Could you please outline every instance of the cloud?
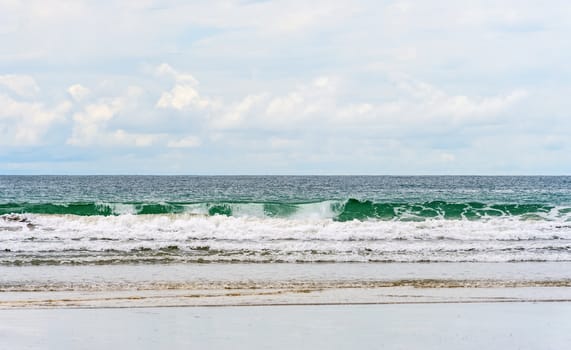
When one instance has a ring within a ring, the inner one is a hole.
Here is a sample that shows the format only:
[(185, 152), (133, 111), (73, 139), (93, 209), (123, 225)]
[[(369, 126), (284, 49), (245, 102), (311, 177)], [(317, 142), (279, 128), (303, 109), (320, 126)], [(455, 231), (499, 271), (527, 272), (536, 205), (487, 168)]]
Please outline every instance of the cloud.
[(194, 86), (196, 86), (200, 83), (195, 79), (193, 75), (187, 73), (183, 73), (179, 72), (169, 65), (165, 63), (161, 63), (156, 69), (156, 75), (160, 77), (168, 77), (175, 80), (176, 82), (185, 83)]
[(75, 113), (73, 117), (74, 123), (72, 134), (66, 143), (76, 146), (85, 146), (97, 143), (101, 132), (105, 129), (106, 123), (114, 117), (122, 108), (124, 103), (122, 99), (116, 98), (108, 101), (104, 101), (94, 104), (87, 105), (82, 112)]
[(75, 84), (71, 86), (70, 86), (67, 91), (73, 99), (77, 102), (79, 102), (85, 98), (89, 95), (90, 91), (89, 89), (79, 84)]
[(141, 89), (132, 85), (127, 90), (123, 96), (112, 98), (102, 98), (98, 102), (90, 104), (84, 107), (82, 111), (76, 113), (72, 116), (74, 122), (71, 136), (67, 140), (68, 145), (84, 147), (96, 145), (104, 147), (122, 146), (131, 147), (147, 147), (152, 145), (165, 137), (165, 135), (160, 133), (135, 133), (119, 129), (111, 129), (109, 125), (120, 113), (128, 111), (133, 102), (140, 95)]
[(231, 105), (226, 108), (224, 112), (215, 114), (211, 117), (210, 124), (213, 128), (224, 129), (229, 129), (239, 127), (244, 123), (246, 118), (252, 113), (255, 108), (260, 108), (268, 98), (268, 93), (256, 94), (248, 95), (239, 102)]
[[(72, 2), (46, 1), (0, 1), (0, 34), (4, 34), (0, 52), (0, 105), (0, 153), (13, 155), (22, 144), (32, 148), (40, 159), (40, 147), (56, 154), (99, 155), (89, 169), (150, 169), (148, 158), (155, 153), (158, 163), (181, 172), (197, 171), (214, 172), (318, 171), (323, 172), (428, 171), (463, 168), (470, 173), (493, 170), (494, 165), (508, 169), (564, 169), (568, 172), (571, 125), (568, 120), (570, 25), (571, 2), (556, 0), (548, 6), (529, 0), (487, 1), (467, 3), (439, 0), (429, 2), (400, 0), (381, 2), (368, 0), (266, 1), (170, 1)], [(524, 140), (540, 141), (533, 134), (550, 141), (535, 148)], [(69, 165), (68, 169), (87, 169), (86, 163)]]
[(273, 137), (269, 139), (270, 147), (273, 149), (284, 149), (286, 150), (291, 149), (298, 148), (303, 145), (302, 141), (298, 139), (287, 138), (277, 137)]
[(504, 95), (481, 97), (482, 96), (450, 95), (432, 85), (406, 76), (399, 75), (393, 78), (393, 84), (404, 93), (406, 98), (401, 100), (395, 110), (399, 112), (408, 119), (427, 120), (442, 120), (450, 122), (466, 122), (472, 120), (484, 120), (496, 116), (528, 96), (528, 92), (522, 89), (517, 89), (509, 93)]
[(441, 161), (445, 163), (453, 162), (457, 159), (456, 158), (453, 154), (449, 153), (441, 153), (440, 156)]
[(391, 73), (384, 89), (390, 89), (392, 96), (370, 99), (355, 103), (345, 96), (349, 82), (340, 76), (321, 76), (304, 83), (295, 84), (294, 88), (279, 94), (268, 92), (250, 93), (236, 102), (217, 100), (215, 105), (210, 97), (205, 96), (199, 91), (198, 84), (191, 74), (179, 72), (167, 64), (162, 64), (156, 70), (159, 76), (165, 76), (176, 82), (176, 86), (169, 92), (163, 92), (156, 107), (176, 110), (183, 112), (192, 110), (203, 117), (194, 120), (205, 130), (238, 130), (242, 132), (253, 132), (257, 130), (263, 132), (281, 133), (296, 130), (335, 132), (346, 130), (355, 133), (370, 133), (374, 131), (383, 135), (397, 133), (402, 136), (412, 133), (440, 133), (460, 127), (470, 127), (492, 123), (506, 123), (498, 118), (530, 96), (525, 89), (515, 89), (506, 93), (487, 96), (472, 96), (465, 94), (450, 94), (435, 86), (404, 74)]
[(21, 75), (10, 74), (6, 75), (0, 75), (0, 86), (4, 86), (13, 92), (22, 97), (32, 97), (36, 95), (40, 90), (40, 89), (35, 80), (31, 76), (25, 75)]
[(0, 129), (0, 144), (11, 146), (33, 146), (45, 143), (44, 136), (49, 132), (51, 127), (56, 123), (64, 121), (67, 113), (72, 105), (68, 102), (62, 102), (51, 108), (44, 106), (42, 103), (18, 101), (4, 95), (0, 95)]
[(183, 84), (178, 84), (168, 92), (164, 92), (161, 96), (156, 105), (159, 108), (170, 108), (178, 110), (182, 110), (187, 108), (196, 109), (206, 109), (212, 105), (211, 101), (205, 98), (201, 97), (196, 89), (189, 85)]
[(266, 116), (259, 120), (266, 125), (278, 127), (291, 126), (299, 123), (307, 122), (312, 125), (319, 119), (329, 119), (337, 106), (337, 87), (336, 78), (330, 77), (319, 77), (307, 84), (303, 84), (296, 87), (293, 91), (281, 96), (275, 96), (270, 99), (265, 110)]
[(131, 147), (131, 146), (138, 147), (147, 147), (151, 146), (160, 139), (165, 136), (160, 134), (144, 133), (130, 133), (120, 129), (112, 132), (106, 133), (101, 135), (104, 141), (103, 143), (107, 146), (121, 145)]
[(199, 147), (201, 144), (201, 139), (195, 136), (186, 136), (186, 137), (174, 140), (172, 140), (167, 143), (167, 147), (172, 148), (192, 148)]
[(198, 82), (192, 75), (179, 73), (167, 64), (162, 63), (157, 69), (157, 74), (160, 76), (167, 76), (175, 80), (175, 86), (169, 91), (163, 92), (156, 104), (156, 107), (166, 109), (170, 108), (178, 110), (193, 109), (203, 110), (210, 107), (214, 107), (215, 103), (211, 100), (201, 96), (196, 88)]

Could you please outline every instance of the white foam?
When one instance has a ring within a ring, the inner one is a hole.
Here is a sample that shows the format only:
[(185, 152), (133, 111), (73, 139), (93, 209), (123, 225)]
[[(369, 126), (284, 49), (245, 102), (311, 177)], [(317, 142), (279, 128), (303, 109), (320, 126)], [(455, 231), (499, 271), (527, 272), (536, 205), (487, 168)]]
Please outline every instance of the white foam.
[(249, 217), (262, 218), (266, 216), (264, 209), (264, 204), (260, 203), (234, 203), (229, 205), (232, 212), (232, 216), (237, 217)]
[(302, 204), (297, 205), (297, 210), (290, 218), (300, 220), (307, 219), (313, 220), (320, 219), (332, 219), (339, 215), (343, 208), (343, 203), (332, 201), (325, 201), (321, 202)]
[(137, 210), (135, 206), (136, 205), (131, 204), (117, 203), (113, 203), (111, 204), (102, 204), (109, 207), (110, 207), (112, 213), (119, 215), (133, 215), (137, 214)]
[[(250, 211), (239, 217), (209, 216), (190, 214), (98, 216), (46, 215), (23, 215), (23, 221), (0, 221), (0, 248), (9, 250), (2, 259), (15, 259), (27, 254), (36, 257), (58, 255), (72, 261), (76, 259), (131, 259), (145, 254), (137, 251), (156, 250), (174, 245), (179, 249), (168, 253), (174, 259), (195, 259), (197, 255), (206, 260), (219, 261), (388, 261), (517, 261), (522, 260), (571, 261), (571, 225), (562, 221), (536, 221), (505, 217), (474, 221), (433, 219), (420, 222), (382, 221), (378, 220), (339, 222), (312, 215), (332, 215), (322, 207), (309, 205), (306, 212), (302, 211), (297, 219), (257, 217)], [(197, 247), (208, 247), (208, 251), (202, 251)], [(120, 257), (112, 252), (124, 252)]]

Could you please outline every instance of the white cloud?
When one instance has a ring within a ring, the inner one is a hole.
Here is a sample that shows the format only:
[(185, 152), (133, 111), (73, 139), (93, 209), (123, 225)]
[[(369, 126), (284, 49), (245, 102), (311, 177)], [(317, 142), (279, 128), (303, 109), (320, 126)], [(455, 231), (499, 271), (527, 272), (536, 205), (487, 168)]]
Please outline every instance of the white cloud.
[(287, 138), (277, 137), (273, 137), (269, 139), (270, 147), (273, 149), (280, 149), (287, 150), (296, 148), (300, 147), (303, 143), (301, 140), (297, 139)]
[(89, 89), (79, 84), (75, 84), (71, 86), (70, 86), (67, 91), (73, 99), (77, 102), (79, 102), (85, 98), (89, 95), (90, 91)]
[[(65, 153), (71, 146), (106, 147), (101, 157), (120, 159), (122, 168), (135, 170), (153, 154), (181, 155), (181, 164), (162, 163), (188, 171), (188, 164), (200, 164), (203, 170), (272, 171), (270, 163), (293, 172), (315, 169), (339, 171), (375, 171), (375, 163), (396, 172), (472, 165), (467, 171), (479, 170), (483, 164), (500, 164), (509, 158), (530, 161), (540, 170), (545, 153), (558, 152), (559, 160), (552, 156), (554, 167), (569, 169), (569, 146), (568, 97), (569, 2), (557, 0), (548, 7), (530, 0), (482, 1), (467, 4), (448, 0), (387, 2), (334, 0), (300, 1), (179, 1), (63, 2), (49, 0), (25, 2), (0, 2), (0, 33), (5, 33), (0, 51), (0, 65), (14, 70), (0, 79), (1, 107), (9, 112), (0, 110), (0, 144), (11, 146), (51, 143), (54, 153)], [(549, 141), (532, 149), (524, 140), (536, 132)], [(46, 66), (34, 78), (41, 82), (41, 91), (33, 78), (15, 73)], [(133, 158), (120, 158), (126, 147), (143, 147), (155, 145), (147, 150), (132, 150)], [(71, 114), (58, 104), (64, 97), (73, 102)], [(517, 146), (502, 147), (503, 142), (511, 146), (518, 135), (524, 135)], [(495, 147), (488, 146), (482, 135), (491, 135)], [(176, 149), (197, 146), (191, 153)], [(169, 63), (143, 68), (168, 59)], [(213, 147), (198, 147), (203, 140)], [(501, 160), (487, 163), (485, 156)], [(103, 163), (97, 160), (91, 168), (96, 169)], [(127, 91), (128, 84), (142, 86)]]
[(40, 89), (35, 80), (31, 76), (25, 75), (21, 75), (9, 74), (7, 75), (0, 75), (0, 86), (3, 86), (14, 92), (18, 95), (24, 97), (32, 97), (36, 95), (40, 90)]
[(198, 81), (190, 74), (179, 73), (167, 64), (163, 63), (158, 67), (156, 71), (159, 76), (165, 76), (170, 77), (175, 80), (175, 86), (169, 91), (163, 92), (156, 104), (156, 107), (161, 108), (170, 108), (178, 110), (189, 109), (196, 109), (201, 110), (215, 106), (215, 103), (211, 100), (201, 96), (196, 88)]
[(173, 79), (177, 82), (185, 83), (189, 84), (193, 86), (196, 86), (200, 83), (195, 79), (193, 75), (179, 72), (169, 65), (165, 63), (161, 63), (156, 69), (156, 74), (159, 76), (168, 77)]
[(464, 122), (472, 120), (484, 120), (495, 116), (509, 108), (516, 103), (527, 97), (528, 93), (522, 89), (517, 89), (505, 95), (501, 95), (488, 97), (472, 97), (464, 95), (450, 95), (432, 85), (402, 75), (393, 78), (395, 86), (404, 93), (405, 99), (401, 99), (398, 110), (403, 111), (403, 116), (408, 119), (443, 120), (451, 122)]
[[(358, 12), (359, 5), (354, 3), (337, 1), (329, 1), (318, 3), (314, 1), (310, 3), (306, 2), (299, 3), (295, 6), (289, 7), (289, 11), (284, 12), (280, 15), (273, 18), (269, 18), (265, 24), (268, 29), (281, 33), (301, 33), (306, 32), (314, 28), (318, 28), (329, 27), (341, 22), (349, 17), (353, 14)], [(279, 5), (274, 7), (277, 11)], [(275, 15), (278, 13), (271, 13)]]
[(441, 161), (445, 163), (455, 162), (456, 158), (454, 155), (455, 154), (447, 153), (441, 153), (440, 156)]
[(278, 117), (293, 118), (297, 115), (297, 111), (302, 107), (305, 101), (304, 97), (299, 91), (294, 91), (285, 96), (281, 97), (276, 97), (272, 99), (268, 106), (266, 110), (267, 114), (271, 117)]
[(33, 146), (42, 144), (45, 142), (43, 138), (54, 124), (64, 121), (67, 113), (71, 106), (69, 102), (63, 102), (52, 108), (45, 107), (42, 103), (18, 101), (4, 95), (0, 95), (0, 136), (0, 144), (12, 146)]
[(225, 112), (218, 115), (213, 116), (210, 122), (213, 128), (227, 129), (240, 126), (244, 121), (245, 118), (257, 107), (261, 106), (268, 97), (268, 93), (260, 93), (262, 94), (248, 95), (241, 101), (228, 107)]
[(135, 133), (119, 129), (111, 130), (108, 124), (122, 112), (128, 111), (131, 106), (141, 93), (141, 89), (135, 86), (130, 86), (126, 91), (124, 96), (113, 98), (104, 98), (95, 103), (85, 106), (83, 110), (74, 114), (73, 117), (74, 123), (71, 136), (67, 140), (68, 145), (84, 147), (96, 145), (106, 147), (118, 146), (135, 147), (147, 147), (152, 145), (165, 137), (165, 135), (160, 133)]
[(205, 109), (213, 105), (209, 99), (201, 97), (196, 89), (189, 85), (183, 84), (178, 84), (167, 92), (162, 93), (162, 94), (156, 105), (159, 108), (170, 108), (180, 110), (188, 108), (191, 109)]
[(181, 111), (194, 110), (203, 113), (203, 118), (198, 121), (205, 129), (248, 130), (261, 130), (277, 132), (301, 129), (331, 131), (346, 129), (352, 132), (370, 132), (374, 130), (388, 134), (397, 131), (405, 134), (415, 129), (420, 132), (438, 130), (442, 131), (457, 127), (493, 122), (511, 108), (529, 96), (524, 89), (516, 89), (508, 93), (489, 96), (473, 96), (458, 94), (450, 94), (431, 84), (415, 79), (403, 74), (390, 74), (390, 79), (385, 88), (391, 91), (392, 95), (358, 103), (354, 103), (345, 96), (347, 83), (335, 76), (323, 76), (316, 78), (305, 84), (299, 84), (289, 91), (281, 94), (274, 94), (267, 92), (248, 94), (238, 102), (216, 101), (216, 104), (211, 103), (212, 99), (201, 94), (194, 79), (176, 77), (192, 77), (192, 75), (180, 73), (167, 64), (163, 64), (156, 69), (160, 76), (167, 76), (176, 81), (175, 87), (169, 92), (163, 92), (157, 104), (158, 108), (169, 108)]
[(112, 132), (106, 133), (101, 135), (104, 140), (104, 144), (107, 146), (119, 145), (126, 146), (143, 147), (147, 147), (151, 146), (160, 139), (165, 136), (160, 134), (140, 133), (130, 133), (120, 129)]
[(68, 144), (76, 146), (86, 146), (94, 143), (98, 143), (100, 134), (105, 128), (107, 122), (113, 118), (121, 109), (124, 102), (119, 98), (118, 98), (107, 101), (102, 101), (98, 103), (87, 105), (83, 111), (74, 114), (73, 118), (74, 124), (71, 137), (67, 141)]
[(167, 147), (172, 148), (193, 148), (198, 147), (202, 144), (201, 139), (195, 136), (188, 136), (183, 138), (172, 140), (167, 143)]
[(331, 77), (318, 77), (309, 84), (303, 84), (298, 86), (292, 91), (281, 96), (274, 96), (269, 100), (265, 109), (265, 116), (259, 116), (258, 123), (272, 127), (294, 127), (302, 123), (308, 123), (305, 125), (310, 126), (321, 120), (329, 121), (334, 114), (337, 107), (337, 78)]

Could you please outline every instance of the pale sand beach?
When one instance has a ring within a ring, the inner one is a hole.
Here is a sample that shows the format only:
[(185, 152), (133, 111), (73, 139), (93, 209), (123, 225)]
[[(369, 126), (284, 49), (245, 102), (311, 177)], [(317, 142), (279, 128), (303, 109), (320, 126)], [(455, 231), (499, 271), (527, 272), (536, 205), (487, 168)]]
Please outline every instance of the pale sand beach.
[(184, 306), (314, 305), (353, 304), (434, 303), (527, 302), (571, 301), (571, 263), (432, 263), (428, 264), (229, 264), (78, 266), (46, 266), (0, 267), (0, 309), (23, 308), (98, 308)]
[(1, 310), (0, 315), (0, 349), (190, 349), (462, 349), (565, 349), (571, 341), (571, 303), (519, 303), (369, 305), (282, 306), (138, 308), (102, 309), (49, 309)]
[(0, 267), (0, 349), (98, 349), (106, 347), (128, 349), (227, 349), (275, 348), (280, 349), (312, 349), (318, 347), (333, 349), (483, 349), (564, 349), (571, 340), (571, 270), (568, 263), (469, 264), (463, 263), (434, 264), (227, 264), (169, 265), (67, 266)]
[(273, 0), (80, 0), (0, 0), (0, 350), (283, 349), (571, 350), (571, 126), (570, 109), (571, 1)]
[(571, 197), (568, 178), (474, 178), (468, 177), (398, 178), (370, 177), (152, 178), (142, 177), (54, 178), (11, 178), (5, 179), (0, 220), (0, 349), (93, 349), (110, 348), (313, 349), (317, 347), (352, 349), (564, 349), (568, 346), (571, 329)]

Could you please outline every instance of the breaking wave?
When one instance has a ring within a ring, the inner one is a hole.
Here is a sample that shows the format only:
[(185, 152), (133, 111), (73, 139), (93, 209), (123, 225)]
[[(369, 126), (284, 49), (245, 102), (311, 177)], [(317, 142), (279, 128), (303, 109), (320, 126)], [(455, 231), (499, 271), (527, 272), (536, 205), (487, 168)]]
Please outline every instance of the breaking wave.
[(447, 220), (436, 217), (427, 217), (422, 220), (388, 220), (384, 219), (340, 220), (338, 216), (347, 214), (347, 209), (330, 218), (315, 207), (310, 215), (306, 213), (293, 219), (294, 213), (286, 217), (227, 216), (219, 213), (202, 215), (188, 213), (153, 215), (101, 215), (7, 214), (0, 217), (0, 265), (167, 263), (246, 262), (266, 263), (285, 262), (508, 262), (525, 261), (571, 261), (571, 221), (559, 211), (554, 215), (554, 209), (541, 212), (553, 219), (523, 220), (517, 216), (490, 216), (485, 219), (471, 220), (467, 219)]
[(207, 216), (219, 215), (237, 217), (278, 218), (305, 219), (332, 219), (336, 221), (368, 220), (372, 219), (390, 221), (423, 221), (429, 219), (464, 220), (476, 220), (500, 217), (516, 217), (520, 219), (545, 220), (571, 217), (571, 207), (559, 207), (543, 204), (524, 204), (506, 203), (492, 204), (477, 202), (457, 202), (435, 201), (411, 203), (376, 202), (351, 198), (346, 200), (331, 200), (307, 203), (269, 202), (200, 202), (196, 203), (174, 202), (148, 203), (141, 202), (115, 203), (80, 202), (72, 203), (10, 203), (0, 204), (0, 215), (13, 214), (48, 214), (89, 216), (143, 215), (164, 214), (189, 214)]

